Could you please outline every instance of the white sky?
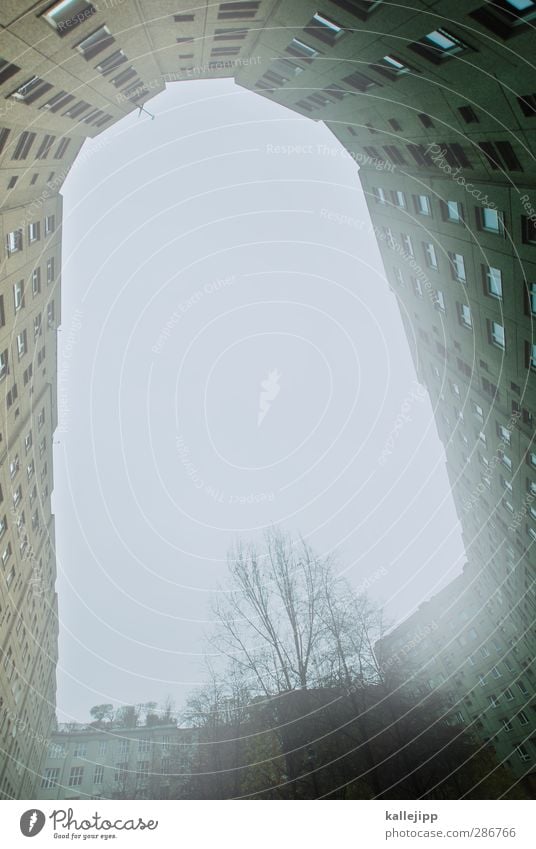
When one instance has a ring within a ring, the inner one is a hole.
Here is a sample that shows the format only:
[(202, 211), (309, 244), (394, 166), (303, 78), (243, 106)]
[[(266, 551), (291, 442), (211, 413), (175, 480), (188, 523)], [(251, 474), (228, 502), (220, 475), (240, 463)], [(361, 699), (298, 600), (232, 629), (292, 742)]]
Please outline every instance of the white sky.
[[(87, 720), (89, 707), (100, 702), (131, 703), (174, 697), (178, 703), (203, 677), (211, 593), (225, 578), (225, 553), (237, 535), (255, 539), (270, 522), (302, 535), (320, 552), (337, 551), (342, 569), (357, 588), (368, 582), (370, 594), (384, 604), (393, 622), (405, 616), (462, 569), (463, 549), (431, 406), (421, 398), (395, 299), (384, 279), (377, 246), (366, 230), (368, 214), (354, 164), (324, 125), (306, 119), (223, 80), (175, 83), (147, 106), (158, 118), (132, 115), (86, 146), (64, 189), (63, 302), (59, 360), (60, 428), (56, 436), (54, 509), (56, 513), (60, 611), (59, 720)], [(378, 461), (402, 411), (406, 418), (384, 466)], [(261, 384), (274, 371), (267, 393), (274, 396), (259, 427)], [(363, 228), (327, 220), (324, 210), (364, 221)], [(305, 145), (299, 154), (275, 153), (276, 145)]]

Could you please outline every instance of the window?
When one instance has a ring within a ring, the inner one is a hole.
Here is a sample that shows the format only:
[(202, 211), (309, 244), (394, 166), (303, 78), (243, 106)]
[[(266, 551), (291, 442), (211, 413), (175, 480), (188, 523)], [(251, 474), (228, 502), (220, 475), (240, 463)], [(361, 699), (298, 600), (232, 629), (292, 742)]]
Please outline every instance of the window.
[(4, 83), (13, 76), (20, 71), (20, 68), (17, 66), (0, 57), (0, 84)]
[(488, 321), (489, 341), (495, 346), (503, 350), (505, 349), (505, 331), (504, 326), (494, 321)]
[(104, 766), (100, 765), (95, 767), (93, 781), (94, 785), (100, 785), (103, 783), (104, 775)]
[(405, 193), (401, 191), (397, 190), (392, 192), (393, 202), (398, 208), (403, 209), (407, 209), (407, 203)]
[(495, 147), (497, 154), (505, 169), (511, 171), (522, 171), (524, 170), (511, 143), (507, 141), (495, 141)]
[(24, 330), (16, 336), (16, 343), (18, 356), (19, 360), (27, 353), (27, 332), (28, 331)]
[(60, 2), (55, 2), (42, 16), (45, 21), (62, 37), (66, 35), (79, 25), (84, 22), (95, 13), (95, 8), (85, 0), (60, 0)]
[(433, 167), (434, 163), (430, 155), (424, 145), (418, 144), (408, 144), (407, 148), (412, 157), (419, 166), (426, 167)]
[(34, 243), (40, 239), (40, 222), (35, 222), (28, 225), (28, 237), (29, 243)]
[(54, 257), (47, 260), (47, 285), (53, 282), (55, 278), (55, 266)]
[(372, 192), (377, 203), (384, 205), (387, 204), (387, 198), (385, 190), (381, 187), (372, 187)]
[(55, 767), (53, 768), (45, 768), (43, 776), (41, 782), (41, 788), (50, 789), (56, 787), (59, 777), (60, 769)]
[(532, 94), (528, 94), (517, 98), (518, 104), (521, 110), (526, 117), (531, 118), (536, 117), (536, 94), (534, 93)]
[(515, 752), (516, 751), (520, 759), (524, 762), (528, 761), (531, 757), (525, 746), (523, 744), (519, 744), (516, 748)]
[(302, 59), (310, 60), (319, 55), (319, 53), (315, 48), (300, 40), (295, 38), (293, 38), (289, 46), (287, 47), (286, 52), (299, 58)]
[(439, 269), (438, 268), (438, 264), (437, 257), (434, 245), (431, 243), (423, 242), (423, 248), (427, 265), (435, 270)]
[(529, 723), (529, 719), (525, 713), (524, 711), (520, 711), (517, 715), (517, 719), (518, 719), (520, 724), (522, 725), (526, 725)]
[(32, 293), (35, 297), (40, 293), (41, 289), (41, 275), (40, 268), (36, 268), (32, 273)]
[(106, 75), (110, 73), (122, 64), (128, 61), (126, 54), (120, 49), (112, 54), (97, 65), (96, 68), (101, 74)]
[(408, 234), (401, 233), (401, 238), (404, 249), (407, 255), (414, 258), (414, 250), (411, 238)]
[(119, 743), (119, 754), (122, 755), (128, 755), (130, 743), (130, 739), (121, 739)]
[(509, 445), (511, 442), (511, 433), (509, 429), (503, 425), (497, 422), (497, 434), (504, 443)]
[(380, 229), (382, 229), (382, 235), (386, 242), (388, 248), (394, 249), (395, 243), (393, 233), (390, 227), (384, 226)]
[(381, 74), (390, 80), (395, 81), (400, 77), (405, 75), (410, 71), (410, 67), (398, 58), (398, 57), (391, 54), (387, 54), (370, 66), (375, 71)]
[(438, 64), (449, 58), (462, 52), (469, 47), (460, 39), (444, 28), (439, 28), (432, 31), (418, 41), (409, 45), (410, 49), (432, 62)]
[(8, 373), (9, 369), (8, 366), (8, 352), (6, 348), (3, 352), (0, 352), (0, 380), (3, 380)]
[(119, 782), (120, 780), (124, 781), (127, 775), (128, 771), (128, 762), (120, 762), (115, 765), (114, 781)]
[(46, 93), (52, 88), (52, 84), (48, 83), (37, 76), (33, 76), (15, 90), (10, 96), (14, 100), (27, 104), (31, 104)]
[(342, 82), (344, 82), (351, 87), (360, 92), (364, 92), (375, 85), (378, 85), (372, 79), (361, 73), (356, 71), (350, 75), (343, 78)]
[(494, 3), (487, 3), (470, 13), (471, 17), (495, 34), (505, 40), (526, 29), (530, 26), (529, 21), (533, 19), (536, 14), (536, 4), (531, 0), (494, 0)]
[[(101, 740), (100, 742), (99, 740), (98, 754), (101, 756), (106, 754), (107, 750), (107, 741), (103, 740)], [(46, 447), (46, 440), (44, 439), (42, 445), (43, 443), (43, 451), (41, 451), (41, 444), (40, 447), (40, 456), (42, 456)]]
[(440, 142), (439, 145), (442, 149), (442, 153), (447, 163), (453, 167), (468, 168), (472, 168), (472, 165), (464, 150), (463, 146), (457, 143), (452, 143)]
[(34, 317), (33, 327), (34, 325), (34, 339), (36, 339), (41, 335), (42, 331), (42, 319), (41, 312)]
[(463, 255), (456, 253), (448, 252), (448, 254), (451, 266), (451, 271), (453, 278), (459, 282), (466, 283), (467, 279), (464, 259)]
[(333, 4), (363, 20), (367, 20), (368, 16), (380, 5), (381, 0), (332, 0)]
[(72, 105), (63, 113), (64, 117), (75, 119), (82, 115), (86, 111), (92, 108), (90, 104), (82, 100), (80, 100)]
[(506, 688), (505, 692), (504, 690), (504, 695), (507, 701), (510, 701), (514, 699), (514, 695), (511, 690), (510, 688)]
[(47, 236), (54, 232), (55, 228), (55, 215), (47, 215), (45, 218), (45, 236)]
[(4, 568), (8, 562), (10, 557), (12, 553), (12, 547), (10, 542), (4, 550), (2, 554), (2, 564)]
[(220, 20), (245, 20), (254, 18), (260, 6), (260, 2), (226, 2), (219, 5), (218, 18)]
[(138, 741), (138, 751), (144, 753), (149, 752), (150, 750), (150, 739), (140, 738)]
[(139, 761), (137, 765), (137, 770), (136, 777), (137, 781), (141, 783), (145, 782), (148, 777), (149, 771), (149, 761)]
[(512, 493), (513, 489), (513, 485), (511, 480), (509, 480), (505, 479), (501, 474), (501, 482), (502, 486), (506, 489), (511, 493)]
[(84, 743), (78, 743), (74, 745), (73, 758), (85, 758), (87, 755), (87, 745)]
[(504, 229), (503, 214), (494, 208), (482, 207), (477, 208), (477, 222), (480, 228), (481, 229), (491, 233), (502, 234)]
[(19, 281), (13, 285), (13, 289), (14, 303), (14, 307), (15, 311), (17, 311), (24, 307), (24, 281)]
[(500, 700), (495, 694), (492, 694), (488, 696), (489, 703), (492, 708), (496, 708), (499, 706)]
[(405, 160), (398, 147), (394, 145), (385, 145), (383, 148), (391, 162), (398, 165), (403, 165), (407, 164)]
[(69, 781), (68, 782), (69, 786), (78, 786), (82, 784), (83, 775), (84, 771), (84, 767), (72, 767), (70, 771)]
[(487, 294), (498, 299), (502, 299), (503, 290), (502, 285), (502, 273), (499, 268), (488, 266), (487, 267), (483, 266), (483, 270), (485, 285), (485, 290)]
[(462, 304), (458, 303), (457, 305), (459, 322), (463, 326), (469, 329), (473, 328), (472, 327), (472, 316), (470, 307), (466, 304)]
[(76, 45), (76, 48), (88, 62), (99, 53), (115, 42), (114, 38), (106, 25), (102, 25)]
[(442, 290), (436, 290), (435, 293), (434, 306), (438, 311), (445, 312), (446, 310), (444, 296)]
[(333, 20), (317, 11), (305, 29), (306, 33), (315, 37), (329, 45), (335, 44), (344, 34), (344, 29)]
[(9, 232), (6, 237), (6, 248), (8, 256), (9, 256), (22, 250), (23, 248), (23, 235), (22, 228), (14, 231)]
[(13, 480), (20, 468), (20, 464), (19, 455), (15, 454), (14, 458), (11, 461), (9, 465), (9, 477)]
[(522, 239), (525, 244), (536, 244), (536, 222), (527, 216), (523, 215), (521, 219)]
[(25, 131), (19, 135), (12, 157), (13, 160), (22, 160), (26, 159), (34, 142), (36, 137), (36, 133)]
[(457, 223), (463, 223), (463, 211), (461, 203), (454, 201), (446, 201), (444, 205), (444, 214), (445, 220)]
[(435, 126), (433, 120), (428, 114), (424, 113), (418, 113), (417, 117), (425, 128), (431, 128)]
[(504, 718), (502, 719), (503, 729), (507, 733), (513, 730), (512, 722)]
[(48, 755), (49, 759), (60, 759), (64, 757), (66, 753), (65, 746), (62, 744), (56, 743), (52, 743), (49, 750)]
[(536, 344), (527, 342), (526, 345), (526, 353), (527, 367), (531, 369), (536, 370)]
[(56, 137), (48, 134), (44, 136), (36, 154), (36, 159), (42, 160), (46, 159), (54, 142)]
[(59, 143), (54, 156), (55, 159), (61, 159), (64, 155), (67, 149), (70, 144), (70, 139), (64, 137)]
[(400, 268), (396, 267), (393, 268), (394, 276), (396, 281), (399, 286), (403, 287), (405, 286), (405, 282), (403, 274)]
[(458, 107), (458, 110), (463, 120), (466, 124), (475, 123), (479, 123), (479, 119), (473, 107), (468, 105), (464, 106)]
[(421, 215), (430, 216), (432, 214), (430, 198), (426, 195), (418, 195), (414, 196), (415, 206), (417, 213)]
[(510, 471), (512, 470), (512, 461), (510, 457), (500, 448), (498, 451), (500, 462)]
[(119, 88), (124, 85), (130, 80), (134, 77), (137, 77), (137, 72), (131, 67), (126, 69), (116, 76), (111, 78), (110, 82), (117, 88)]
[(42, 109), (46, 109), (53, 113), (57, 112), (74, 99), (74, 96), (65, 91), (61, 91), (39, 107)]

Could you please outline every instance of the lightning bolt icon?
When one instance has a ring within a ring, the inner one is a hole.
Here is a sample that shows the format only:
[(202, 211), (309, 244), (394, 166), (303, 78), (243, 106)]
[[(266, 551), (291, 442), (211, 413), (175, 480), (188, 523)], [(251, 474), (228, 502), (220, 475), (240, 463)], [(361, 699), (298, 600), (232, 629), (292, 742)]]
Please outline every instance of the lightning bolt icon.
[(34, 827), (37, 820), (37, 812), (33, 811), (30, 817), (29, 822), (28, 832), (31, 833)]

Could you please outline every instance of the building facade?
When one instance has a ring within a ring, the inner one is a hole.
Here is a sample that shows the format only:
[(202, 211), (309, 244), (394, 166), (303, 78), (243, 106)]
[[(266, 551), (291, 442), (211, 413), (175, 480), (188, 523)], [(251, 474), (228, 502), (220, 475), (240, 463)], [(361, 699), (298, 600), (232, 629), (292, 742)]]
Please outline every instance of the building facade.
[[(502, 720), (489, 701), (461, 714), (483, 738), (498, 740), (497, 752), (511, 761), (519, 777), (532, 772), (536, 754), (532, 672), (536, 522), (536, 448), (534, 441), (536, 346), (536, 187), (535, 150), (536, 93), (531, 90), (530, 60), (535, 42), (536, 1), (419, 0), (413, 4), (364, 0), (221, 2), (119, 2), (4, 0), (0, 10), (0, 399), (0, 545), (2, 561), (0, 587), (0, 793), (4, 799), (30, 796), (54, 725), (57, 638), (51, 445), (57, 417), (56, 329), (60, 319), (61, 187), (86, 138), (93, 138), (173, 82), (224, 76), (311, 119), (324, 121), (356, 162), (391, 289), (398, 302), (419, 379), (431, 396), (470, 564), (466, 570), (476, 595), (459, 592), (480, 624), (475, 628), (481, 649), (497, 638), (506, 654), (489, 668), (500, 671), (506, 690), (522, 677), (528, 696), (520, 708), (529, 719), (513, 748)], [(456, 665), (441, 685), (456, 692)], [(502, 625), (484, 611), (501, 604)], [(464, 667), (466, 686), (475, 680)], [(462, 663), (459, 651), (450, 663)]]
[(35, 792), (39, 799), (87, 799), (180, 798), (181, 788), (188, 779), (195, 750), (195, 731), (188, 729), (180, 729), (174, 724), (159, 724), (128, 729), (85, 726), (67, 726), (53, 735)]

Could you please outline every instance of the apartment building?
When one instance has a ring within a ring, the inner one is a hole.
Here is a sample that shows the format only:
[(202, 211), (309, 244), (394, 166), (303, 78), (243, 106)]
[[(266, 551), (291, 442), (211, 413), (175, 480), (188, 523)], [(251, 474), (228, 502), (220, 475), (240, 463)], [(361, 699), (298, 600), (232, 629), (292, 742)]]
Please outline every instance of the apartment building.
[[(420, 381), (430, 392), (477, 594), (459, 593), (472, 612), (503, 602), (503, 625), (483, 613), (477, 639), (485, 646), (503, 626), (520, 660), (499, 666), (506, 689), (521, 675), (529, 696), (521, 709), (528, 718), (524, 743), (499, 724), (460, 708), (466, 722), (509, 760), (519, 776), (531, 773), (536, 756), (531, 646), (534, 642), (534, 588), (536, 525), (536, 450), (534, 439), (536, 347), (533, 328), (536, 311), (536, 170), (534, 166), (536, 96), (530, 84), (536, 1), (424, 0), (411, 4), (373, 0), (267, 0), (192, 4), (167, 0), (92, 3), (85, 0), (5, 0), (0, 7), (0, 466), (0, 545), (2, 561), (0, 587), (0, 794), (4, 799), (29, 797), (54, 725), (57, 628), (53, 520), (50, 509), (53, 435), (57, 420), (56, 329), (60, 319), (61, 231), (61, 187), (86, 138), (95, 137), (171, 83), (224, 76), (309, 118), (324, 121), (357, 163), (389, 284), (398, 303)], [(446, 671), (444, 687), (457, 693), (453, 672)], [(464, 687), (474, 685), (466, 667)]]
[(187, 782), (196, 746), (196, 732), (190, 729), (182, 729), (173, 724), (131, 728), (101, 728), (89, 726), (66, 726), (52, 736), (40, 779), (35, 786), (36, 799), (79, 799), (150, 798), (180, 798), (181, 787)]
[(417, 610), (376, 646), (377, 656), (386, 673), (393, 672), (403, 676), (404, 685), (423, 697), (431, 690), (441, 690), (445, 697), (444, 720), (464, 731), (470, 729), (483, 745), (492, 750), (499, 762), (509, 767), (531, 796), (536, 788), (536, 771), (534, 767), (534, 673), (533, 664), (534, 638), (532, 629), (536, 604), (534, 593), (527, 594), (529, 600), (520, 602), (515, 570), (511, 569), (508, 580), (501, 582), (493, 569), (486, 572), (467, 565), (463, 572)]

